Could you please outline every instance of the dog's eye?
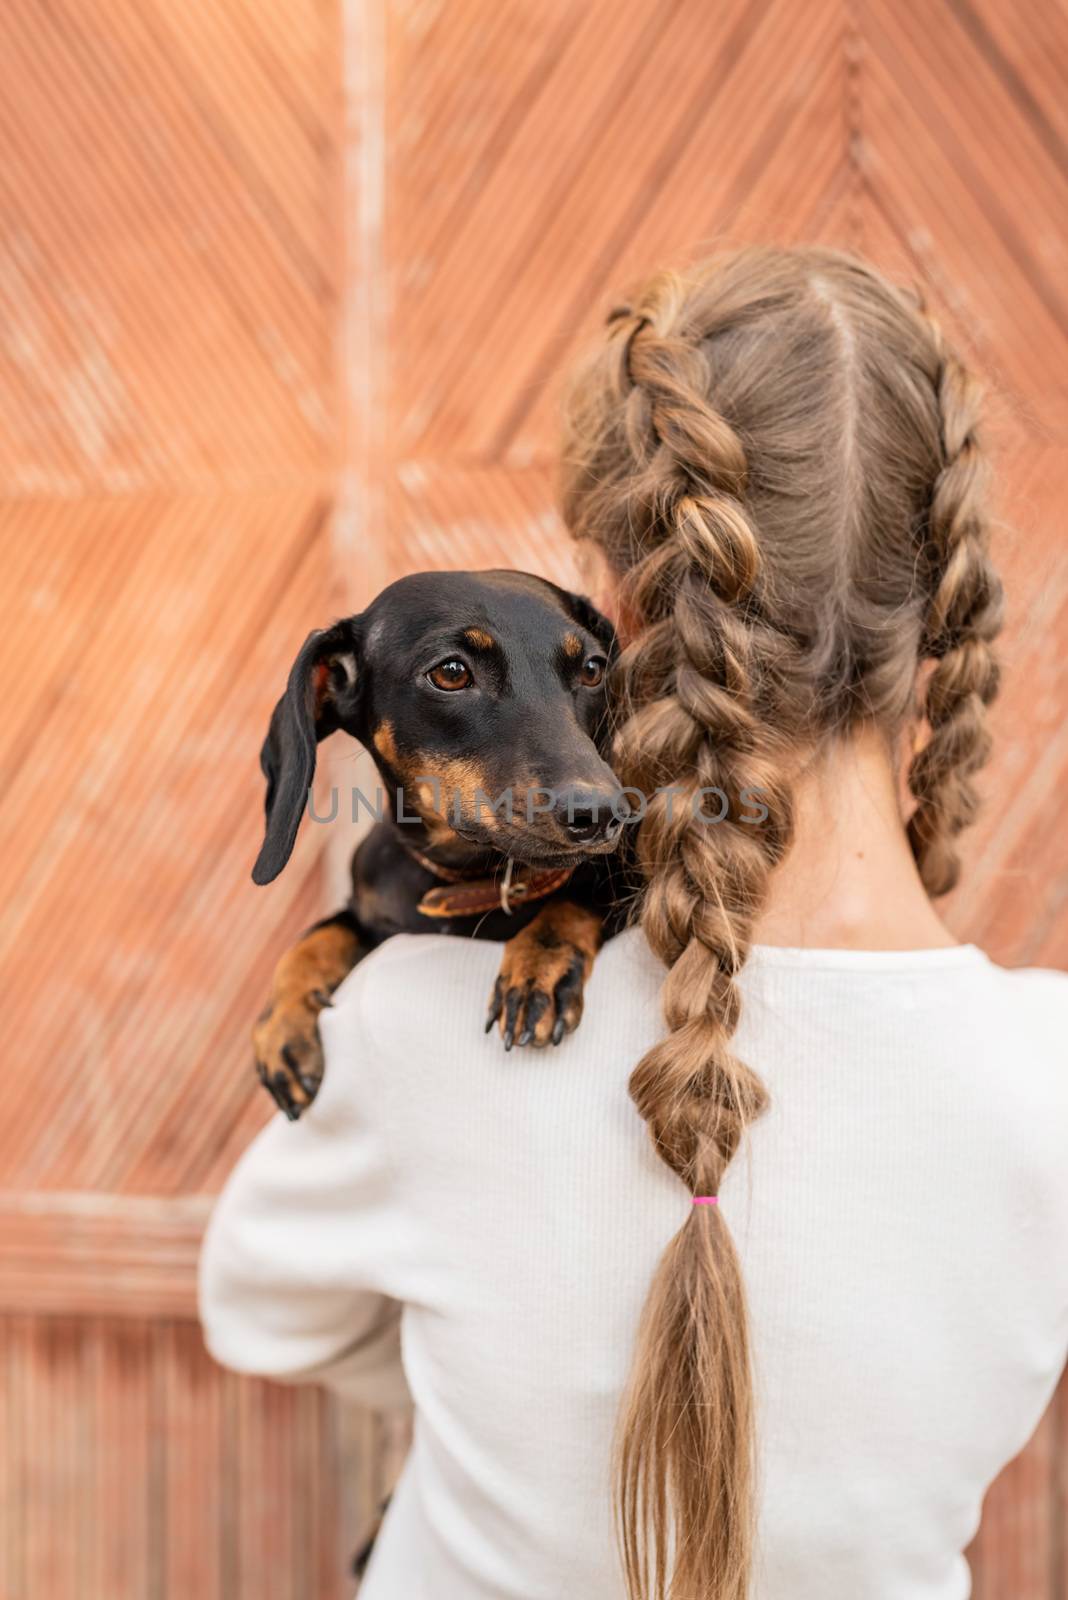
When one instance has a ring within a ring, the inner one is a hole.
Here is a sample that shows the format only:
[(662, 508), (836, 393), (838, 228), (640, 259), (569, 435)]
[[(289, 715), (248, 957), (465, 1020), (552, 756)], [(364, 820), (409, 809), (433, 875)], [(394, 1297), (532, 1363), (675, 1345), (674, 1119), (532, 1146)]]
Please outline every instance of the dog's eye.
[(607, 662), (605, 658), (600, 656), (591, 656), (584, 661), (580, 673), (580, 681), (584, 687), (597, 687), (602, 683)]
[(473, 681), (472, 674), (464, 662), (454, 657), (440, 663), (427, 673), (428, 680), (436, 687), (443, 690), (456, 690), (468, 687)]

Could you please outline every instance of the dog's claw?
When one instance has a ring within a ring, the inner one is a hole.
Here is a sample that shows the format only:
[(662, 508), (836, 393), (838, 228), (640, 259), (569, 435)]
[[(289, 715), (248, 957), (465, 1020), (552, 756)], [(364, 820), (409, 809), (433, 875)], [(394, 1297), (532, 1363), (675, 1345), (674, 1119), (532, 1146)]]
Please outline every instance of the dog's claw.
[(499, 977), (495, 983), (485, 1025), (485, 1032), (489, 1033), (497, 1022), (501, 1014), (504, 999), (503, 986)]
[(501, 971), (494, 989), (486, 1025), (487, 1033), (498, 1021), (505, 1051), (518, 1047), (542, 1048), (560, 1043), (578, 1024), (582, 1013), (582, 995), (586, 972), (587, 953), (580, 947), (560, 938), (552, 942), (542, 942), (519, 935), (507, 945)]
[(322, 1009), (317, 1000), (306, 993), (278, 1000), (259, 1018), (253, 1033), (254, 1053), (257, 1076), (278, 1108), (292, 1121), (296, 1121), (314, 1099), (320, 1085), (322, 1057), (317, 1024), (318, 1013)]

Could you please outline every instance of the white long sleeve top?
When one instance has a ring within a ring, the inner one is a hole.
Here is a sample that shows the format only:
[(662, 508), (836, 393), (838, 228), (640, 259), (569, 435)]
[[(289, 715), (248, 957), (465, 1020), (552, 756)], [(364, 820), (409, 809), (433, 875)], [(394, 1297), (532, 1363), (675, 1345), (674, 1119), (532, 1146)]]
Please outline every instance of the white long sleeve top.
[[(624, 1600), (610, 1512), (609, 1445), (640, 1312), (659, 1254), (689, 1214), (690, 1196), (657, 1157), (627, 1093), (628, 1071), (662, 1031), (657, 998), (663, 973), (637, 929), (612, 940), (597, 961), (580, 1030), (556, 1050), (506, 1052), (480, 1025), (501, 947), (436, 936), (394, 938), (355, 969), (322, 1019), (328, 1069), (319, 1099), (297, 1125), (276, 1117), (243, 1155), (213, 1213), (202, 1256), (201, 1307), (207, 1346), (225, 1366), (284, 1379), (319, 1378), (373, 1407), (415, 1404), (414, 1442), (372, 1559), (360, 1600)], [(770, 1106), (729, 1169), (719, 1203), (739, 1245), (750, 1303), (758, 1424), (760, 1505), (754, 1600), (963, 1600), (970, 1588), (962, 1550), (976, 1530), (985, 1488), (1028, 1438), (1051, 1397), (1068, 1349), (1068, 976), (1041, 970), (1005, 971), (968, 945), (910, 953), (757, 948), (743, 976), (745, 1007), (737, 1048), (770, 1087)]]

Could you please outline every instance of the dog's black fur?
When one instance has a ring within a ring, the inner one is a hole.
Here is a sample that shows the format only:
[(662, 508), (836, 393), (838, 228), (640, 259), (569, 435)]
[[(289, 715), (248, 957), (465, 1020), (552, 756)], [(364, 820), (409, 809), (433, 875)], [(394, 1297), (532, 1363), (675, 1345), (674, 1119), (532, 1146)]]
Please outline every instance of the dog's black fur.
[[(317, 1013), (361, 955), (395, 932), (440, 932), (508, 941), (486, 1028), (498, 1022), (506, 1045), (557, 1043), (581, 1018), (583, 986), (621, 899), (611, 861), (626, 814), (626, 802), (601, 752), (607, 729), (606, 677), (618, 650), (613, 626), (588, 600), (526, 573), (493, 571), (423, 573), (394, 582), (362, 613), (309, 636), (297, 657), (260, 756), (267, 783), (265, 839), (252, 875), (262, 885), (277, 877), (291, 854), (312, 780), (318, 741), (341, 729), (360, 741), (374, 758), (390, 810), (354, 853), (350, 906), (312, 929), (276, 968), (271, 1001), (253, 1031), (259, 1076), (285, 1114), (295, 1118), (316, 1093), (322, 1070)], [(505, 883), (509, 861), (528, 869), (504, 900), (468, 911), (463, 904), (498, 896), (493, 882)], [(566, 885), (542, 894), (551, 872), (571, 868)], [(490, 808), (506, 792), (512, 795), (512, 816)], [(546, 810), (549, 790), (558, 803)]]

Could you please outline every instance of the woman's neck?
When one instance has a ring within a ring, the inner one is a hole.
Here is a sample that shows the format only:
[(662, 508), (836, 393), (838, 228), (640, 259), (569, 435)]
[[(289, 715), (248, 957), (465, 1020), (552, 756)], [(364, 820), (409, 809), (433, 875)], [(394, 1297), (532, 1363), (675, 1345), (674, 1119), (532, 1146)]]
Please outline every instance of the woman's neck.
[(922, 885), (905, 832), (902, 789), (884, 741), (875, 731), (864, 730), (845, 742), (837, 742), (803, 767), (793, 786), (796, 810), (794, 842), (787, 856), (772, 875), (768, 900), (755, 925), (755, 943), (805, 948), (904, 949), (952, 946), (958, 942), (937, 915)]

